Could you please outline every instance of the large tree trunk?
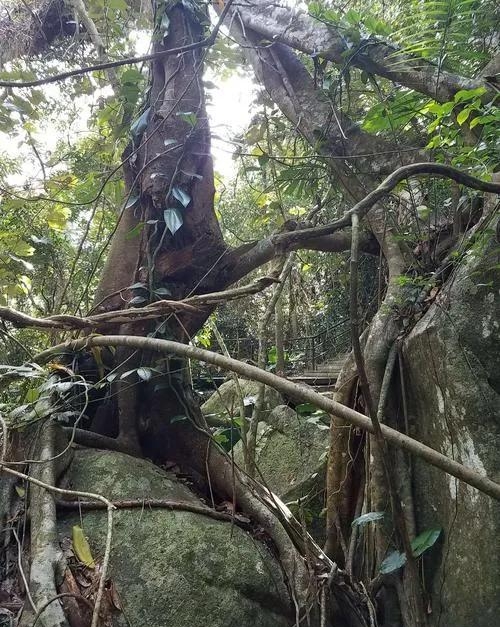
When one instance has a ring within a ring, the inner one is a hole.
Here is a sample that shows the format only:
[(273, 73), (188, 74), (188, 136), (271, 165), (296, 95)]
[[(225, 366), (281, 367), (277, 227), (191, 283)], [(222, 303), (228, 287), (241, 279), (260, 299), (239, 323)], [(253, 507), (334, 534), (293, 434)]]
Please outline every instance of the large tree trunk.
[[(133, 306), (167, 298), (179, 300), (193, 294), (221, 290), (220, 268), (227, 252), (213, 208), (214, 189), (209, 127), (205, 106), (202, 79), (204, 51), (200, 49), (164, 57), (152, 62), (149, 94), (140, 118), (139, 130), (133, 133), (133, 140), (125, 152), (125, 174), (128, 194), (135, 202), (122, 211), (95, 300), (97, 310), (106, 311), (123, 308), (124, 300)], [(130, 375), (130, 379), (118, 382), (118, 399), (119, 439), (134, 450), (146, 447), (144, 452), (157, 461), (164, 461), (170, 457), (167, 442), (175, 449), (172, 437), (167, 435), (170, 417), (189, 415), (185, 398), (185, 364), (175, 360), (156, 364), (165, 375), (139, 387), (137, 374)], [(172, 315), (164, 320), (120, 328), (122, 333), (149, 333), (188, 342), (204, 322), (212, 309), (200, 306), (197, 311)], [(204, 34), (198, 18), (179, 4), (167, 11), (169, 26), (164, 39), (157, 31), (154, 52), (200, 42)], [(121, 373), (143, 366), (152, 366), (151, 356), (124, 349), (117, 352), (116, 361)]]

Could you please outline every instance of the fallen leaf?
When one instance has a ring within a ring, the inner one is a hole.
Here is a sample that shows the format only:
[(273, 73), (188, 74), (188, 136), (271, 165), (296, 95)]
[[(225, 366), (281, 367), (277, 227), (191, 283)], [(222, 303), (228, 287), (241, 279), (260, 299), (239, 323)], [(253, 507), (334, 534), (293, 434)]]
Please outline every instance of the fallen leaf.
[(83, 530), (80, 526), (76, 525), (72, 527), (73, 549), (77, 558), (88, 567), (94, 569), (95, 567), (95, 562), (92, 556), (89, 544), (84, 534)]

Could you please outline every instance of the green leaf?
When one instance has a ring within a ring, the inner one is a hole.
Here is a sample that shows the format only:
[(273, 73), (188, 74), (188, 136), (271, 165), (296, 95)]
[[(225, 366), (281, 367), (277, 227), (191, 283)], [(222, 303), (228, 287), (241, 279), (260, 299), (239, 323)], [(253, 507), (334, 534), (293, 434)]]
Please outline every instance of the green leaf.
[(439, 528), (435, 529), (430, 529), (423, 532), (416, 537), (411, 543), (411, 544), (415, 557), (419, 556), (435, 544), (440, 535), (442, 530)]
[(72, 538), (73, 550), (78, 560), (91, 569), (95, 568), (95, 563), (91, 553), (90, 547), (88, 542), (81, 527), (77, 525), (72, 527)]
[(58, 205), (52, 205), (47, 212), (46, 218), (48, 226), (52, 229), (60, 232), (64, 230), (71, 213), (69, 208)]
[(29, 388), (25, 396), (25, 402), (28, 403), (33, 403), (37, 401), (40, 395), (40, 392), (38, 388)]
[(473, 99), (482, 95), (488, 91), (483, 87), (479, 87), (474, 89), (468, 90), (461, 90), (456, 93), (454, 97), (454, 103), (464, 102), (469, 100), (473, 100)]
[(217, 433), (219, 434), (214, 434), (212, 437), (214, 441), (220, 445), (226, 444), (229, 442), (229, 438), (223, 433)]
[(172, 190), (172, 194), (174, 198), (178, 200), (183, 206), (186, 209), (189, 204), (192, 198), (186, 192), (179, 187), (174, 187)]
[(147, 298), (146, 298), (142, 296), (134, 296), (129, 302), (129, 304), (134, 305), (138, 305), (143, 303), (147, 301)]
[(183, 217), (179, 209), (175, 208), (169, 208), (164, 211), (164, 219), (167, 227), (173, 235), (182, 227), (183, 223)]
[(147, 128), (149, 115), (151, 109), (149, 106), (132, 124), (130, 128), (130, 132), (135, 144), (138, 144), (142, 135)]
[(344, 18), (347, 22), (353, 25), (358, 25), (361, 20), (361, 14), (356, 11), (352, 9), (351, 9), (345, 14)]
[(193, 127), (196, 125), (197, 119), (196, 113), (192, 112), (177, 112), (177, 114), (176, 115)]
[(369, 512), (360, 516), (352, 521), (351, 526), (354, 527), (359, 526), (363, 526), (371, 522), (375, 521), (380, 520), (385, 516), (385, 512), (381, 511), (376, 511), (372, 512)]
[(276, 346), (272, 346), (268, 351), (267, 359), (269, 364), (276, 364), (277, 362), (277, 350)]
[(140, 198), (140, 193), (136, 193), (136, 194), (130, 194), (125, 205), (125, 209), (131, 208), (132, 207), (137, 203)]
[(471, 112), (471, 108), (466, 108), (464, 109), (458, 113), (457, 118), (457, 122), (460, 126), (461, 125), (467, 120)]
[(431, 208), (425, 205), (421, 205), (417, 206), (416, 211), (418, 216), (421, 220), (426, 221), (429, 217), (431, 213)]
[(137, 373), (140, 379), (144, 381), (148, 381), (152, 378), (153, 374), (153, 372), (151, 368), (143, 367), (141, 367), (137, 369)]
[(382, 562), (379, 569), (381, 574), (387, 574), (393, 572), (398, 569), (402, 567), (406, 562), (406, 555), (398, 551), (392, 551)]
[(307, 414), (314, 413), (317, 409), (317, 407), (311, 403), (303, 403), (298, 405), (297, 405), (295, 409), (298, 414)]
[(160, 31), (163, 38), (165, 38), (168, 34), (170, 23), (170, 19), (168, 14), (166, 10), (165, 11), (162, 16), (161, 19), (159, 26)]
[(170, 419), (170, 423), (181, 422), (188, 420), (186, 419), (188, 418), (184, 415), (176, 415)]
[(128, 377), (132, 374), (136, 372), (137, 370), (138, 369), (134, 369), (127, 371), (120, 375), (120, 379), (124, 379)]

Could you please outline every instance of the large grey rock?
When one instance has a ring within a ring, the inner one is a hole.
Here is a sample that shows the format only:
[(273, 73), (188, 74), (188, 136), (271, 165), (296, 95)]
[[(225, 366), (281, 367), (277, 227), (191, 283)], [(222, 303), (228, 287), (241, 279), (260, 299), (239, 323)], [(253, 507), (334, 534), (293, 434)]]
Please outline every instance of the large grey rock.
[[(110, 572), (123, 606), (123, 613), (117, 613), (113, 621), (115, 626), (154, 627), (256, 627), (286, 627), (291, 625), (289, 600), (280, 568), (266, 548), (241, 529), (199, 514), (164, 509), (146, 510), (117, 510), (114, 514), (113, 543)], [(113, 499), (161, 498), (189, 502), (199, 502), (187, 487), (147, 461), (108, 451), (78, 451), (67, 475), (70, 486), (80, 490), (96, 491)], [(66, 515), (61, 525), (61, 536), (70, 535), (72, 524), (82, 524), (95, 556), (102, 556), (106, 530), (106, 513), (102, 511), (89, 511), (80, 516), (76, 514)]]
[[(404, 348), (404, 371), (409, 395), (408, 406), (415, 437), (458, 461), (495, 480), (500, 481), (500, 281), (498, 267), (498, 252), (483, 250), (470, 253), (450, 282), (450, 286), (439, 294), (437, 300), (407, 338)], [(443, 627), (498, 627), (500, 612), (500, 504), (470, 487), (415, 459), (415, 477), (414, 484), (419, 530), (442, 526), (445, 534), (441, 552), (433, 550), (425, 560), (428, 569), (426, 584), (433, 594), (432, 625)]]
[(300, 496), (304, 496), (304, 490), (316, 477), (324, 459), (328, 446), (328, 427), (318, 420), (298, 414), (295, 410), (285, 405), (280, 405), (273, 410), (267, 419), (267, 423), (261, 423), (260, 431), (257, 442), (256, 459), (259, 470), (262, 474), (271, 490), (286, 500), (295, 499)]
[[(329, 429), (319, 418), (303, 416), (286, 405), (279, 405), (272, 410), (265, 421), (259, 424), (256, 452), (256, 461), (259, 472), (268, 487), (284, 501), (292, 504), (291, 509), (298, 514), (293, 504), (300, 498), (304, 500), (303, 505), (307, 513), (308, 529), (319, 543), (323, 541), (324, 519), (320, 518), (324, 500), (325, 460), (329, 442)], [(244, 464), (241, 442), (235, 446), (235, 459), (240, 465)]]
[[(216, 416), (223, 419), (227, 419), (239, 415), (240, 399), (239, 392), (234, 380), (230, 379), (221, 385), (201, 407), (202, 412), (206, 416)], [(254, 381), (243, 379), (239, 379), (239, 383), (245, 404), (249, 409), (254, 403), (258, 393), (259, 384)], [(265, 390), (263, 414), (265, 418), (272, 409), (283, 402), (280, 394), (272, 388), (266, 386)]]

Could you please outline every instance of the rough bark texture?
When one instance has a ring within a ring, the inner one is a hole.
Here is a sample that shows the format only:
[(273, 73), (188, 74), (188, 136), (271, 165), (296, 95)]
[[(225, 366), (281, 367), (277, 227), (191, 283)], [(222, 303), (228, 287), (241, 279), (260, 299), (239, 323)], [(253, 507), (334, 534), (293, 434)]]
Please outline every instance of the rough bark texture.
[(349, 43), (342, 29), (333, 24), (328, 24), (312, 17), (299, 8), (291, 9), (288, 4), (267, 0), (250, 0), (239, 5), (238, 12), (246, 29), (250, 28), (271, 41), (277, 41), (309, 55), (327, 59), (343, 67), (351, 65), (372, 74), (381, 76), (442, 102), (452, 100), (455, 93), (462, 89), (473, 89), (481, 86), (487, 87), (485, 81), (468, 78), (444, 71), (424, 59), (409, 55), (392, 45), (371, 37), (363, 38), (359, 44), (349, 47)]
[[(480, 472), (498, 479), (500, 475), (499, 451), (500, 447), (500, 318), (498, 256), (498, 244), (493, 238), (487, 247), (471, 252), (439, 295), (436, 302), (413, 330), (405, 342), (404, 359), (409, 396), (408, 403), (411, 424), (415, 437)], [(418, 529), (443, 528), (442, 546), (426, 562), (426, 581), (432, 600), (431, 624), (442, 627), (496, 627), (500, 613), (500, 598), (498, 584), (500, 577), (500, 504), (416, 461), (414, 482)]]

